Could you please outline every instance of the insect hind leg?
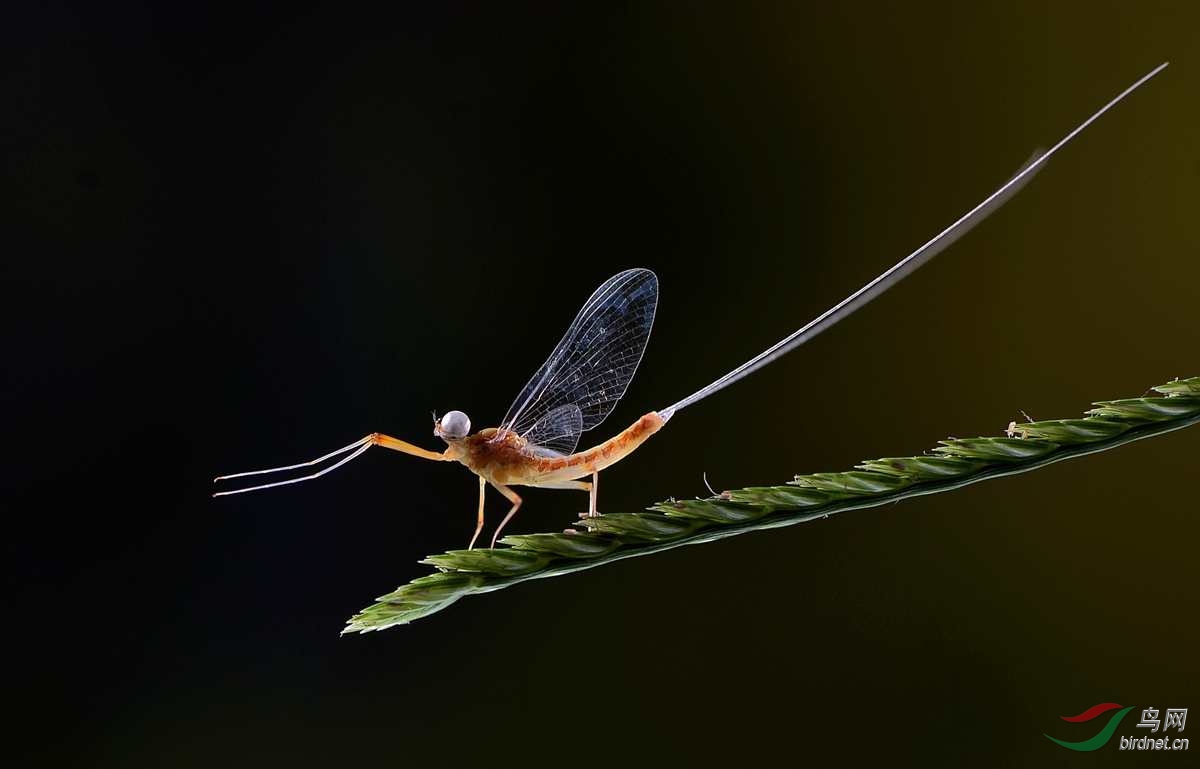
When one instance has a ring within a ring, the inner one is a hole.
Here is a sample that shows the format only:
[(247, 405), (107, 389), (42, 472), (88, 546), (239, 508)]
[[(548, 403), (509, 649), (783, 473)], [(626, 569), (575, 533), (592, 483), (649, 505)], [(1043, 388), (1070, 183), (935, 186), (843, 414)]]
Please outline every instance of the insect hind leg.
[(593, 482), (577, 481), (566, 481), (550, 484), (539, 485), (540, 488), (560, 489), (569, 490), (577, 490), (584, 491), (589, 493), (589, 509), (586, 513), (581, 513), (579, 517), (594, 517), (600, 515), (596, 510), (596, 485), (598, 477), (598, 472), (593, 473)]

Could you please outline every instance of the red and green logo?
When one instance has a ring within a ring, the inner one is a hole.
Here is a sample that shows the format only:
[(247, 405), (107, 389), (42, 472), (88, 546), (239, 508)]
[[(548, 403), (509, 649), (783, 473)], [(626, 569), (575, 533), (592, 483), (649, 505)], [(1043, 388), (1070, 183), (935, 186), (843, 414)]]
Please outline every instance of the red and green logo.
[(1134, 708), (1124, 707), (1115, 703), (1100, 703), (1075, 716), (1062, 717), (1062, 720), (1073, 723), (1078, 723), (1090, 721), (1110, 711), (1117, 710), (1098, 733), (1089, 739), (1078, 742), (1069, 742), (1058, 739), (1045, 734), (1047, 738), (1061, 746), (1076, 751), (1093, 751), (1099, 749), (1109, 742), (1125, 715)]

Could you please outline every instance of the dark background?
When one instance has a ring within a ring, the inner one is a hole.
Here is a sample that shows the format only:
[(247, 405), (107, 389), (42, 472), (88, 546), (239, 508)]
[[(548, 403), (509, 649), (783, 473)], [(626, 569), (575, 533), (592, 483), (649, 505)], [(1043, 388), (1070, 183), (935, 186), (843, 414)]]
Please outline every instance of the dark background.
[[(1030, 474), (811, 524), (670, 552), (463, 601), (440, 615), (384, 633), (338, 638), (343, 622), (375, 596), (428, 571), (417, 559), (465, 543), (473, 526), (476, 482), (463, 468), (376, 451), (320, 481), (263, 494), (210, 500), (212, 475), (302, 460), (378, 429), (434, 448), (429, 410), (465, 409), (480, 428), (496, 422), (595, 285), (623, 267), (653, 267), (663, 285), (657, 324), (638, 378), (598, 440), (706, 383), (828, 307), (973, 205), (1026, 160), (1162, 59), (1172, 68), (1072, 143), (1016, 200), (904, 284), (801, 351), (693, 408), (606, 477), (600, 509), (631, 512), (664, 497), (702, 495), (701, 471), (719, 488), (782, 482), (796, 472), (845, 469), (865, 457), (918, 453), (947, 435), (995, 434), (1024, 409), (1037, 419), (1079, 415), (1092, 399), (1131, 396), (1173, 377), (1196, 375), (1200, 81), (1194, 5), (1005, 3), (1001, 4), (567, 7), (545, 4), (303, 8), (287, 3), (211, 7), (111, 4), (10, 9), (2, 38), (4, 416), (11, 457), (4, 472), (6, 582), (6, 763), (64, 767), (311, 766), (1186, 765), (1185, 755), (1067, 752), (1041, 735), (1084, 740), (1096, 729), (1058, 720), (1104, 700), (1140, 707), (1200, 707), (1195, 482), (1200, 430), (1186, 431)], [(532, 490), (511, 531), (556, 530), (578, 513), (581, 495)], [(505, 504), (489, 496), (493, 524)]]

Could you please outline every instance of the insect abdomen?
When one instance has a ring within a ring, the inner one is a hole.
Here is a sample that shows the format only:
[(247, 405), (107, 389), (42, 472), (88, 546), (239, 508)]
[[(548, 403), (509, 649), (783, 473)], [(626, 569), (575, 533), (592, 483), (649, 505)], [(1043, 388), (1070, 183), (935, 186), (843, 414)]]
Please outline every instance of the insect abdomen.
[(559, 458), (534, 459), (538, 477), (537, 482), (553, 482), (576, 479), (604, 469), (619, 461), (636, 449), (666, 423), (657, 412), (650, 412), (640, 418), (628, 428), (605, 442), (585, 451)]

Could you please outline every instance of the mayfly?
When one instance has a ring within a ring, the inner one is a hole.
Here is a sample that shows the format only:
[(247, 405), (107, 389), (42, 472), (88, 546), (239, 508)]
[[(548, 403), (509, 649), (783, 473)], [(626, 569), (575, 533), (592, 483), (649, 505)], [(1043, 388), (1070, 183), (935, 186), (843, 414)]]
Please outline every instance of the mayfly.
[(435, 461), (459, 461), (478, 476), (479, 496), (476, 527), (469, 545), (472, 549), (484, 525), (485, 486), (492, 484), (512, 505), (492, 536), (491, 547), (523, 503), (511, 486), (580, 490), (589, 493), (588, 516), (597, 516), (598, 474), (633, 452), (681, 410), (717, 392), (798, 347), (877, 297), (943, 250), (1016, 193), (1050, 157), (1103, 114), (1166, 67), (1164, 62), (1128, 87), (1047, 150), (1040, 152), (988, 197), (905, 258), (789, 336), (703, 388), (664, 409), (648, 412), (619, 434), (587, 450), (576, 452), (581, 434), (600, 425), (623, 396), (643, 356), (655, 317), (659, 284), (653, 271), (633, 268), (611, 277), (592, 294), (547, 360), (529, 380), (498, 427), (471, 433), (471, 422), (465, 413), (455, 410), (434, 418), (433, 433), (448, 445), (443, 452), (434, 451), (376, 432), (316, 459), (288, 466), (221, 476), (215, 481), (307, 468), (347, 454), (328, 467), (301, 477), (215, 493), (219, 496), (275, 487), (317, 478), (349, 462), (374, 445)]

